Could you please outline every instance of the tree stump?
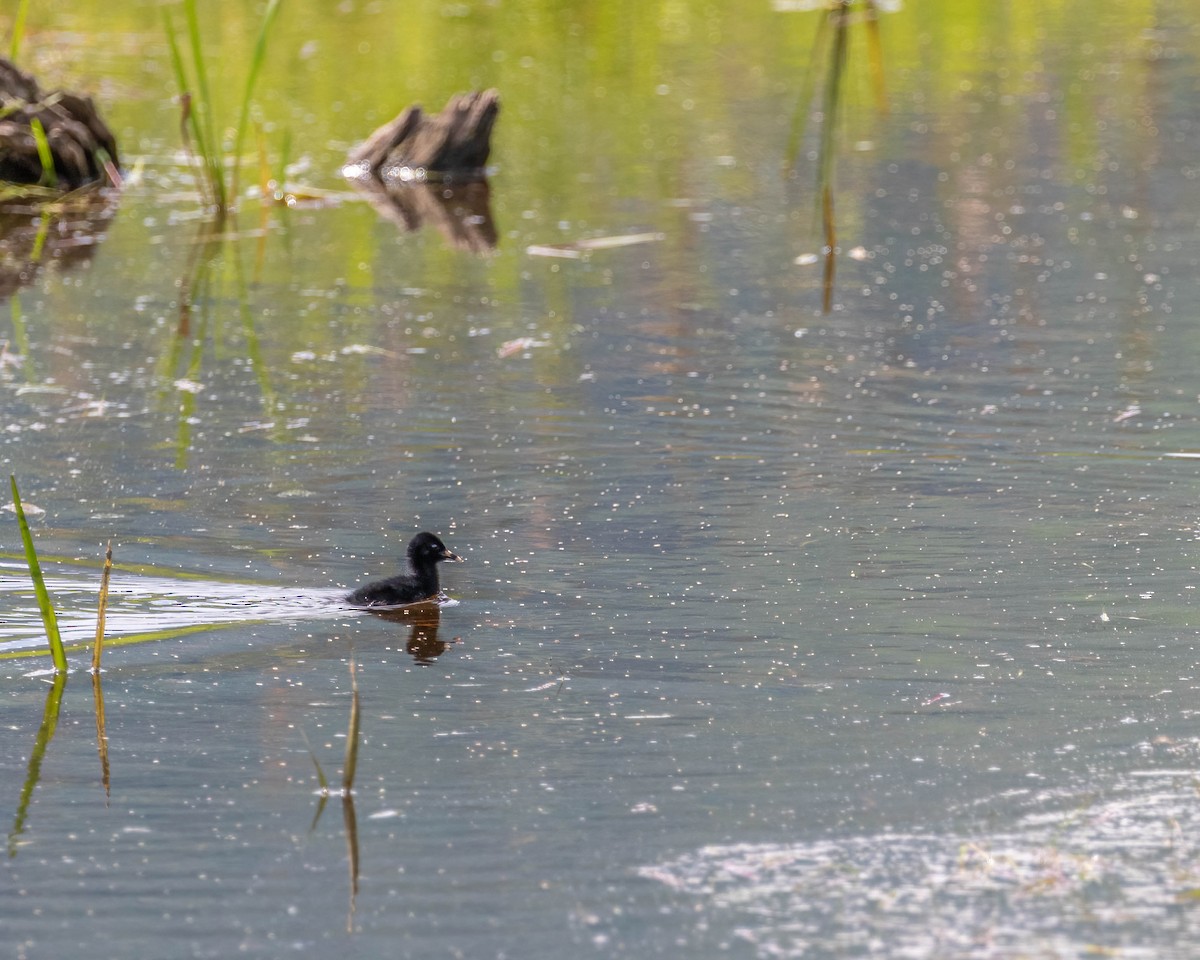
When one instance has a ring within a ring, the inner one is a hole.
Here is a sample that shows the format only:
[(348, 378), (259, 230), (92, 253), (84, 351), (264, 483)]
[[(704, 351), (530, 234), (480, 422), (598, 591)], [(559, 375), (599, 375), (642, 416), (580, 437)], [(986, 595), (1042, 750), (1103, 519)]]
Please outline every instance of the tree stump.
[(91, 99), (64, 91), (42, 91), (33, 77), (21, 71), (8, 60), (0, 58), (0, 180), (23, 184), (47, 183), (32, 124), (35, 119), (42, 125), (54, 165), (54, 177), (60, 190), (72, 190), (93, 182), (116, 185), (120, 183), (118, 154), (115, 139), (100, 117)]
[(362, 144), (350, 153), (343, 175), (357, 181), (371, 176), (383, 183), (440, 180), (483, 180), (490, 149), (490, 136), (499, 111), (499, 95), (496, 89), (454, 96), (438, 116), (427, 116), (419, 105), (410, 106), (389, 123), (378, 129)]
[(496, 248), (497, 234), (490, 210), (486, 166), (490, 150), (490, 136), (499, 111), (499, 94), (493, 90), (454, 96), (440, 114), (431, 118), (418, 106), (409, 107), (351, 152), (342, 171), (382, 215), (406, 231), (414, 231), (431, 222), (452, 247), (486, 255)]

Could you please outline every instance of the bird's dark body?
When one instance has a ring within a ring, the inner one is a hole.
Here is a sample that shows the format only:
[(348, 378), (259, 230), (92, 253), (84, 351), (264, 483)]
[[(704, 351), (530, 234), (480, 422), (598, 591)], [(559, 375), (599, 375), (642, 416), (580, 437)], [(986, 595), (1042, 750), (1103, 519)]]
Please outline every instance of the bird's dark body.
[(370, 583), (349, 593), (345, 599), (353, 605), (367, 607), (390, 607), (416, 603), (437, 597), (440, 589), (437, 564), (443, 560), (458, 561), (462, 559), (449, 551), (438, 537), (431, 533), (424, 532), (416, 535), (410, 542), (407, 549), (407, 571), (394, 577)]

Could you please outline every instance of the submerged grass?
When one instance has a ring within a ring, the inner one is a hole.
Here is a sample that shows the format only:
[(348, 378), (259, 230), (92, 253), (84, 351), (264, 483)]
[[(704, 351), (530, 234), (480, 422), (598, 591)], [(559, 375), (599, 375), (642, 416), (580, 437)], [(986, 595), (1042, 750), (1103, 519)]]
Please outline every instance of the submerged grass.
[(25, 552), (26, 562), (34, 585), (35, 593), (50, 647), (56, 672), (65, 673), (68, 668), (65, 652), (54, 609), (49, 596), (20, 498), (18, 487), (15, 475), (9, 475), (14, 508), (17, 517)]

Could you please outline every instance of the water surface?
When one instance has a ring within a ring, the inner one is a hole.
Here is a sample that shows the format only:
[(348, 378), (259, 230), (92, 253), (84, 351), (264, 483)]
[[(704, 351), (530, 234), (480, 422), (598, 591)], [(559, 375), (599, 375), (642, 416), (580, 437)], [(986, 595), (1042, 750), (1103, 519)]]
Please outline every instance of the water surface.
[[(276, 956), (333, 949), (361, 956), (663, 956), (831, 957), (1190, 956), (1196, 948), (1194, 815), (1197, 378), (1196, 29), (1183, 3), (1103, 9), (1071, 2), (995, 11), (929, 3), (886, 12), (881, 21), (888, 113), (875, 111), (861, 32), (851, 48), (835, 174), (839, 251), (832, 309), (823, 312), (817, 119), (787, 169), (788, 135), (806, 87), (819, 14), (784, 7), (417, 7), (400, 23), (384, 5), (285, 6), (258, 97), (269, 154), (292, 139), (290, 183), (337, 198), (264, 212), (250, 200), (223, 244), (199, 245), (196, 191), (181, 157), (157, 8), (55, 10), (30, 29), (28, 57), (48, 83), (92, 84), (137, 175), (85, 262), (44, 266), (13, 298), (0, 332), (15, 360), (0, 367), (0, 455), (39, 514), (33, 530), (72, 641), (90, 636), (103, 543), (112, 538), (118, 565), (103, 676), (112, 794), (103, 791), (85, 650), (75, 651), (57, 728), (31, 781), (48, 667), (11, 517), (0, 576), (5, 805), (14, 819), (0, 916), (20, 957), (57, 957), (107, 941), (129, 956)], [(502, 91), (490, 193), (500, 244), (488, 258), (453, 249), (435, 229), (402, 235), (337, 178), (345, 149), (406, 104), (491, 85)], [(442, 571), (454, 605), (434, 624), (389, 621), (339, 604), (342, 589), (394, 570), (411, 534), (431, 529), (468, 562)], [(355, 659), (363, 716), (356, 785), (357, 895), (339, 799), (320, 813), (313, 756), (339, 779)], [(208, 38), (228, 72), (230, 117), (255, 26), (232, 13)], [(644, 241), (549, 257), (545, 248), (645, 234)], [(22, 785), (37, 782), (20, 820)]]

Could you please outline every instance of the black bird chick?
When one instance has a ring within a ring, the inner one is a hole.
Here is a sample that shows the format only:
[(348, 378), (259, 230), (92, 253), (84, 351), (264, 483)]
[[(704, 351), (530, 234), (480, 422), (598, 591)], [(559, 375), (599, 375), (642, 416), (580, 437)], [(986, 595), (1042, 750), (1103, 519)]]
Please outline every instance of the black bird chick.
[(405, 605), (435, 598), (439, 592), (439, 581), (437, 565), (440, 561), (461, 561), (462, 558), (449, 551), (437, 536), (427, 531), (414, 536), (407, 546), (407, 572), (387, 579), (370, 583), (348, 594), (346, 600), (353, 605), (367, 607), (388, 607)]

